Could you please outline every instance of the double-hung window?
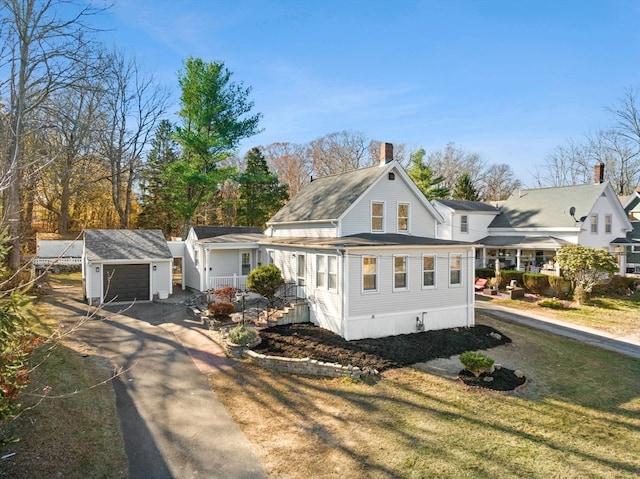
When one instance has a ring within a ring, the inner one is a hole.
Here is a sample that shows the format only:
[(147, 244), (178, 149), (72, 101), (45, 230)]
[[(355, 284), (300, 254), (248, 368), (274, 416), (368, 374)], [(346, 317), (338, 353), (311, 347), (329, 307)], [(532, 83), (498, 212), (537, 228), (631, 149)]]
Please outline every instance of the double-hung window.
[(408, 265), (407, 256), (394, 256), (394, 290), (408, 290)]
[(590, 216), (591, 233), (597, 234), (598, 232), (598, 215), (596, 214), (594, 214)]
[(605, 216), (605, 233), (606, 233), (610, 234), (612, 231), (612, 215), (608, 214), (606, 215)]
[(326, 283), (325, 276), (326, 278), (325, 263), (325, 255), (316, 255), (316, 288), (326, 288)]
[(435, 276), (436, 272), (435, 268), (436, 262), (436, 255), (424, 255), (422, 259), (423, 265), (423, 287), (426, 288), (435, 287), (436, 283), (435, 280), (436, 280)]
[(466, 215), (461, 215), (461, 219), (460, 230), (461, 233), (468, 233), (469, 229), (467, 228), (469, 227), (468, 222), (468, 216)]
[(334, 254), (327, 257), (328, 261), (327, 265), (328, 281), (328, 290), (337, 290), (337, 258)]
[(371, 232), (384, 232), (384, 216), (385, 202), (373, 201), (371, 204)]
[(450, 279), (449, 284), (452, 286), (462, 286), (462, 254), (458, 253), (451, 253), (449, 257), (449, 261)]
[(362, 276), (363, 292), (373, 292), (377, 291), (377, 257), (371, 256), (364, 256), (362, 259)]
[(397, 231), (400, 233), (409, 233), (409, 203), (398, 203), (397, 210)]

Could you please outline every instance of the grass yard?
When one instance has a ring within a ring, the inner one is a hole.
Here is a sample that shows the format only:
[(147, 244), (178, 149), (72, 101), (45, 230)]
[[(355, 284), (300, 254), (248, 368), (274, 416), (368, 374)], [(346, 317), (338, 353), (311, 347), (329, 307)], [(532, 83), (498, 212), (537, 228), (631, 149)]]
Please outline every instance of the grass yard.
[[(25, 406), (38, 404), (3, 429), (3, 439), (15, 438), (0, 448), (0, 456), (9, 456), (0, 460), (0, 477), (13, 479), (42, 478), (125, 478), (127, 467), (123, 441), (115, 405), (115, 394), (110, 383), (98, 385), (110, 377), (112, 372), (109, 362), (98, 356), (86, 356), (76, 343), (64, 338), (52, 351), (45, 345), (37, 354), (34, 363), (39, 365), (32, 375), (32, 381), (21, 401)], [(37, 316), (35, 326), (39, 333), (49, 337), (60, 319), (72, 322), (82, 319), (82, 314), (59, 306), (53, 297), (45, 297), (43, 301), (36, 301), (34, 312)], [(51, 276), (50, 281), (64, 287), (81, 288), (80, 274)], [(52, 387), (50, 397), (38, 403), (45, 385)]]
[(496, 478), (529, 477), (535, 478), (638, 477), (640, 470), (640, 362), (513, 324), (504, 324), (487, 317), (479, 317), (480, 321), (501, 330), (514, 340), (512, 344), (490, 350), (486, 353), (509, 367), (523, 369), (530, 382), (522, 390), (507, 394), (468, 388), (455, 381), (410, 368), (385, 371), (382, 380), (372, 383), (290, 376), (263, 370), (248, 363), (225, 373), (210, 376), (212, 387), (257, 449), (270, 477), (284, 478), (305, 477), (489, 477)]
[(534, 311), (546, 316), (608, 332), (615, 335), (628, 336), (640, 340), (640, 292), (636, 292), (633, 296), (626, 298), (594, 297), (589, 304), (578, 306), (573, 303), (566, 302), (568, 307), (564, 309), (555, 309), (539, 306), (537, 301), (516, 300), (502, 299), (495, 297), (489, 298), (476, 295), (477, 300), (494, 302), (517, 309)]

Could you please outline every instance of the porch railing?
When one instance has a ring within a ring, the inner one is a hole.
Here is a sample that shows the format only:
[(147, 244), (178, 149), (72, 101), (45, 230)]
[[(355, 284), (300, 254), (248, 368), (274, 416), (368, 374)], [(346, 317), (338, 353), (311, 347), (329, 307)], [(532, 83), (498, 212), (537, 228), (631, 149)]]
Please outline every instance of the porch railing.
[(228, 286), (232, 287), (238, 290), (246, 290), (246, 284), (247, 276), (235, 275), (231, 276), (210, 276), (207, 281), (207, 289), (214, 291), (223, 287)]

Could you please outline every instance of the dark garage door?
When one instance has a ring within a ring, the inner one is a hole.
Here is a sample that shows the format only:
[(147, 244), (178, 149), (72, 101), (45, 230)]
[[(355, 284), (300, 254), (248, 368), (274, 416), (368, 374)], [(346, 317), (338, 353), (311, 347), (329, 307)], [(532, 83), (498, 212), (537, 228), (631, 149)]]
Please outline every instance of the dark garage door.
[(121, 265), (104, 265), (103, 270), (104, 300), (106, 302), (113, 300), (118, 301), (149, 300), (150, 293), (149, 264), (123, 264)]

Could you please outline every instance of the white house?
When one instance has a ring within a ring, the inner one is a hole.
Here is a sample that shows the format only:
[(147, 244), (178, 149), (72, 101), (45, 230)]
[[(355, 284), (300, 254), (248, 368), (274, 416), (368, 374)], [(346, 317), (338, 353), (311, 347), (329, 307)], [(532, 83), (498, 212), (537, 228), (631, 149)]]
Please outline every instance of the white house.
[[(245, 262), (237, 256), (243, 250), (250, 264), (273, 263), (280, 268), (286, 281), (296, 285), (300, 296), (308, 301), (311, 321), (349, 340), (400, 334), (432, 329), (472, 326), (474, 322), (474, 246), (469, 243), (435, 238), (438, 228), (445, 220), (419, 190), (400, 165), (392, 159), (392, 146), (384, 143), (380, 165), (314, 180), (268, 221), (265, 233), (260, 237), (252, 235), (246, 243), (225, 242), (220, 236), (220, 243), (186, 240), (196, 248), (217, 254), (218, 250), (236, 251), (236, 274), (242, 275), (239, 266)], [(215, 278), (200, 278), (200, 285), (219, 280)], [(214, 275), (215, 265), (203, 270)], [(211, 261), (217, 261), (211, 254), (204, 254)]]

